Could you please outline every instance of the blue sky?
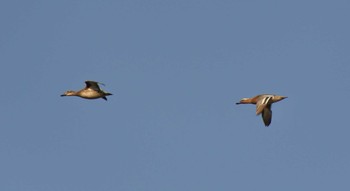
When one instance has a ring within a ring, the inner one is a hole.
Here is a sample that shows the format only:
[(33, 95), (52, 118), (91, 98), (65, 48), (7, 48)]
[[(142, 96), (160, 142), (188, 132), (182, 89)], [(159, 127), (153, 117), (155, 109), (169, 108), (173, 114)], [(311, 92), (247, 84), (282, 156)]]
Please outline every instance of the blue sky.
[[(349, 1), (257, 1), (165, 0), (105, 1), (101, 2), (80, 0), (46, 1), (0, 1), (0, 61), (1, 65), (0, 76), (3, 86), (1, 93), (0, 162), (0, 190), (15, 191), (78, 191), (108, 191), (115, 190), (132, 191), (255, 190), (285, 191), (306, 190), (350, 190), (348, 178), (350, 174), (349, 129), (348, 110), (350, 93), (349, 18)], [(288, 96), (289, 98), (273, 105), (273, 119), (270, 127), (265, 128), (260, 116), (255, 116), (255, 107), (251, 105), (234, 105), (243, 97), (250, 97), (262, 93), (271, 93)], [(59, 97), (65, 91), (82, 89), (85, 80), (93, 80), (105, 83), (105, 90), (114, 94), (107, 102), (103, 100), (86, 100), (74, 97)]]

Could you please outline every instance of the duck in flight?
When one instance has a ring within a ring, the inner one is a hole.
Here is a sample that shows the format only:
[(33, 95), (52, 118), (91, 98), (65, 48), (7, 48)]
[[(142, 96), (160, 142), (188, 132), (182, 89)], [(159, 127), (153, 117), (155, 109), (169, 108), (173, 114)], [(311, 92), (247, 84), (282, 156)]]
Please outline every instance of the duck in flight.
[(85, 88), (78, 91), (74, 91), (70, 90), (67, 91), (63, 94), (60, 96), (76, 96), (87, 99), (96, 99), (101, 98), (107, 101), (107, 97), (105, 96), (109, 96), (113, 94), (109, 93), (108, 93), (104, 91), (101, 89), (100, 88), (98, 84), (100, 84), (104, 85), (105, 84), (93, 81), (85, 81), (86, 86)]
[(257, 115), (261, 114), (262, 116), (263, 121), (266, 127), (270, 125), (272, 118), (272, 116), (271, 105), (276, 102), (280, 101), (288, 97), (284, 96), (270, 94), (261, 94), (251, 98), (244, 98), (240, 100), (241, 101), (235, 104), (255, 104), (256, 106), (256, 115)]

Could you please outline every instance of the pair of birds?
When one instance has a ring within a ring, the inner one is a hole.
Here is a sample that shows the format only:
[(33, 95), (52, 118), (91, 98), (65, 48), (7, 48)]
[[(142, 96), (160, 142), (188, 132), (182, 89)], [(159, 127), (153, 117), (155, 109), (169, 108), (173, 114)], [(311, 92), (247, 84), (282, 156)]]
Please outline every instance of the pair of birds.
[[(256, 106), (256, 115), (262, 115), (263, 123), (264, 121), (265, 126), (269, 126), (271, 124), (272, 116), (271, 105), (276, 102), (280, 101), (288, 97), (284, 96), (269, 94), (262, 94), (251, 98), (244, 98), (242, 99), (238, 102), (235, 104), (255, 104)], [(96, 99), (101, 98), (107, 101), (107, 96), (113, 95), (112, 94), (104, 91), (100, 88), (98, 84), (100, 84), (105, 85), (103, 84), (98, 82), (92, 81), (85, 81), (86, 86), (85, 88), (78, 91), (73, 91), (71, 90), (67, 91), (63, 94), (60, 96), (78, 96), (82, 98), (89, 99)]]

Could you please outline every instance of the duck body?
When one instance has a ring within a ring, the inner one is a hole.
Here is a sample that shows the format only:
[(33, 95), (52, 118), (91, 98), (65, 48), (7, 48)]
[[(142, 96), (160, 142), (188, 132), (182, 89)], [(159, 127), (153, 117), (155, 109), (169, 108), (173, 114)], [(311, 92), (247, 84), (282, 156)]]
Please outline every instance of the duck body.
[(87, 86), (83, 89), (78, 91), (69, 90), (67, 91), (63, 94), (60, 96), (77, 96), (86, 99), (96, 99), (101, 98), (107, 101), (107, 96), (113, 95), (113, 94), (106, 92), (101, 89), (100, 88), (98, 84), (103, 84), (98, 82), (92, 81), (85, 81), (86, 85)]
[(238, 102), (235, 104), (255, 104), (256, 106), (256, 115), (257, 115), (261, 114), (262, 116), (263, 121), (265, 125), (265, 126), (269, 126), (271, 124), (272, 118), (272, 114), (271, 105), (288, 97), (284, 96), (283, 96), (271, 94), (261, 94), (250, 98), (244, 98), (242, 99)]

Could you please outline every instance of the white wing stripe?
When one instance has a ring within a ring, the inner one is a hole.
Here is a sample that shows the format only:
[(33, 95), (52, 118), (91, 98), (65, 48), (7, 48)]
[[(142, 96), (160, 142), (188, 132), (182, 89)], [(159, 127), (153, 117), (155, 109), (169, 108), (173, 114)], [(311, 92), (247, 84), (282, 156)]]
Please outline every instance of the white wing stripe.
[(262, 102), (262, 104), (267, 104), (272, 97), (265, 97)]

